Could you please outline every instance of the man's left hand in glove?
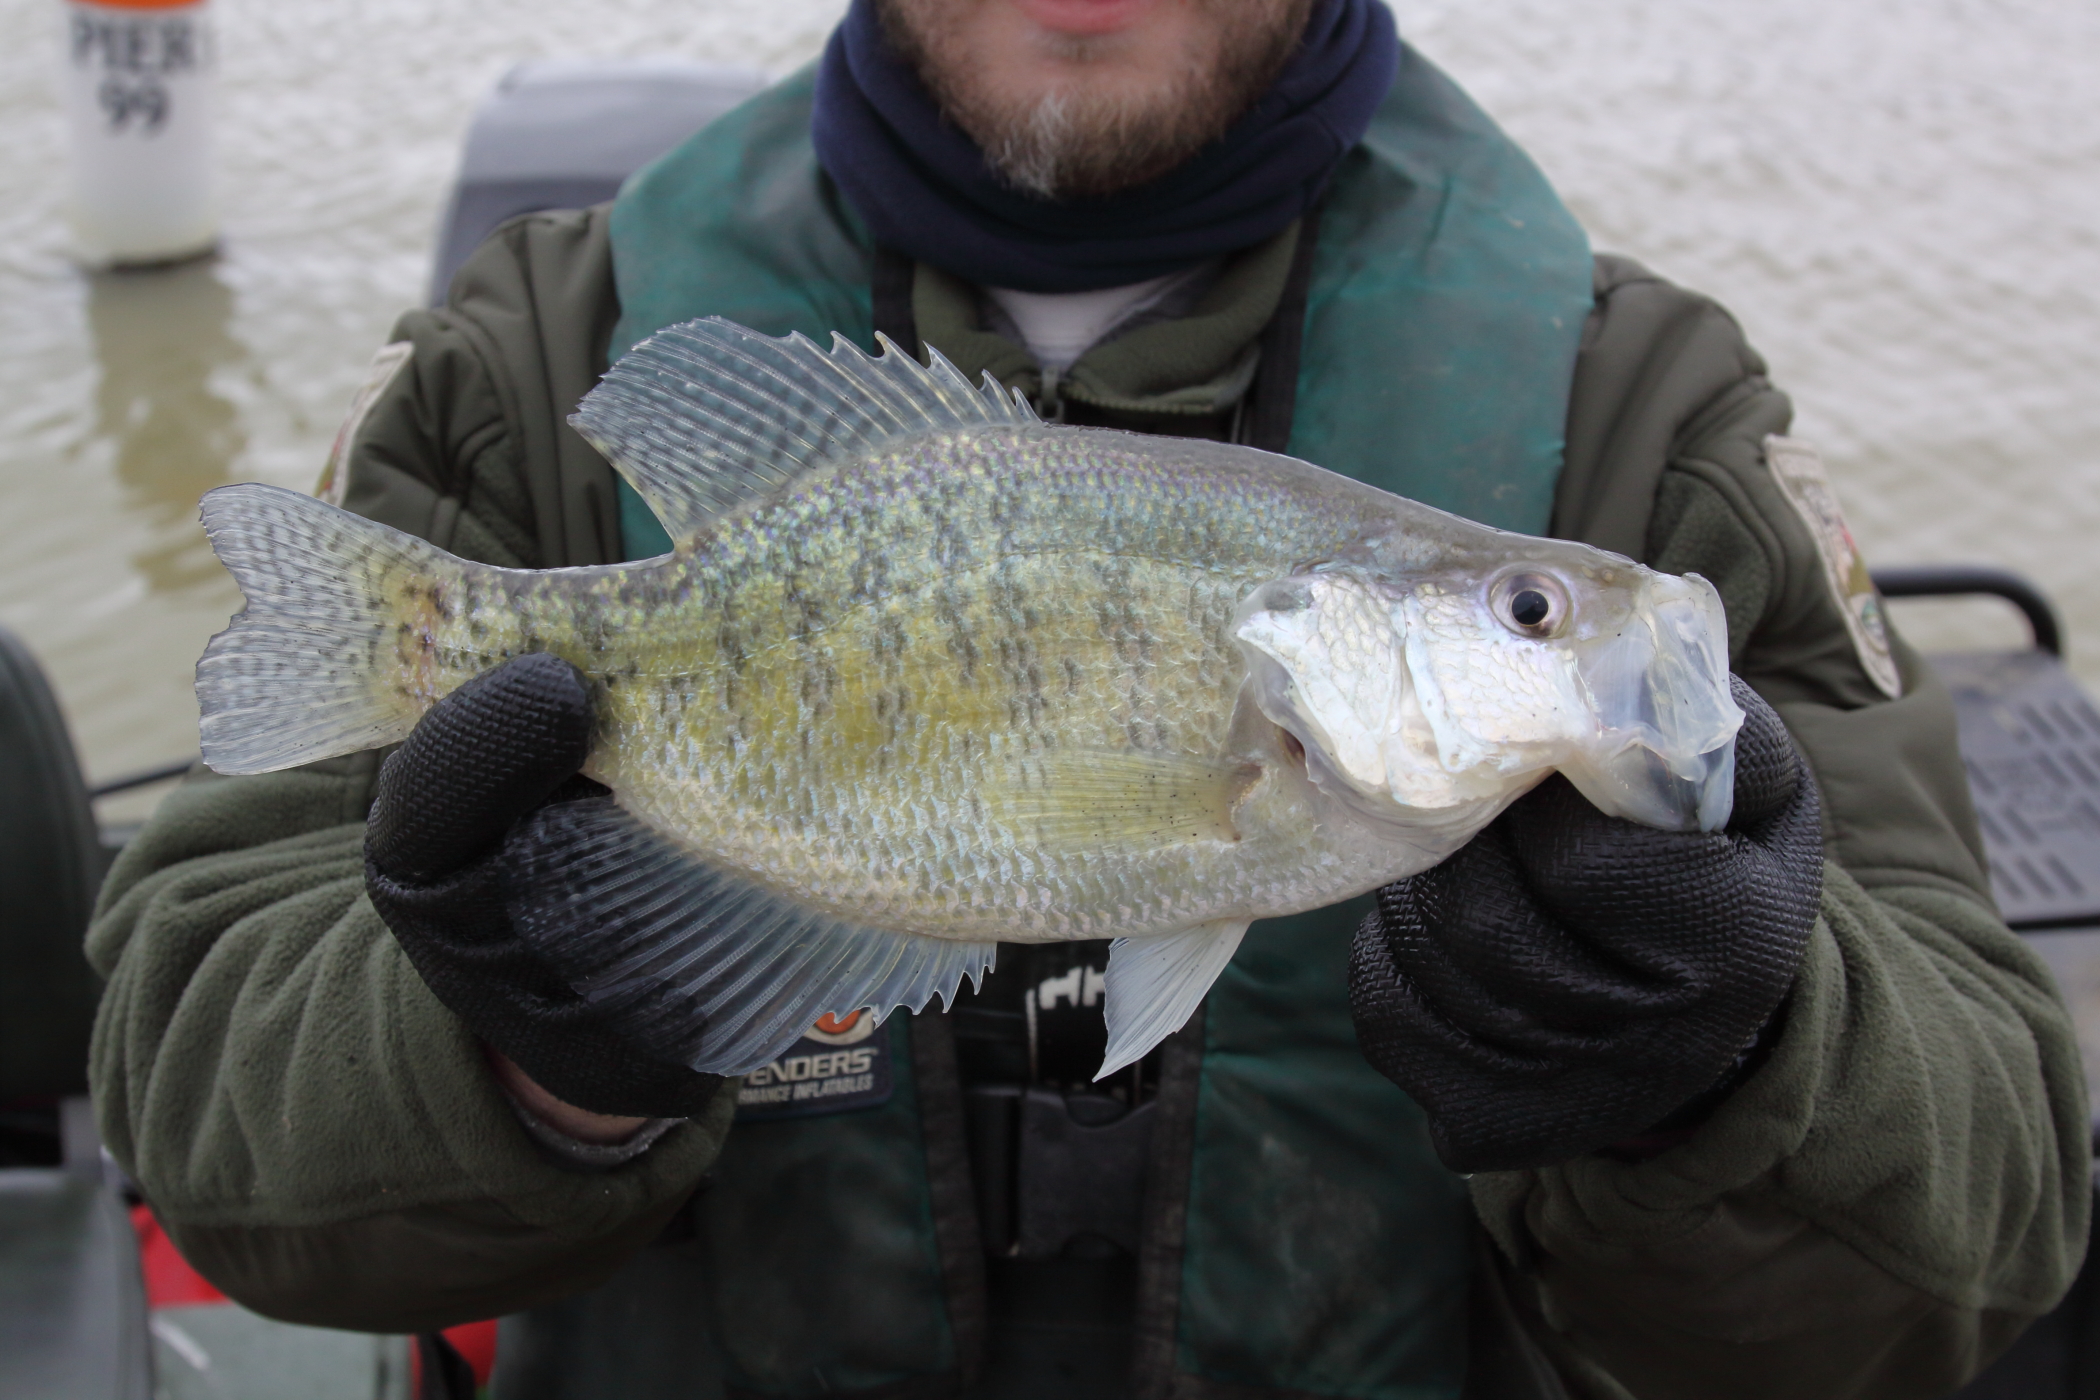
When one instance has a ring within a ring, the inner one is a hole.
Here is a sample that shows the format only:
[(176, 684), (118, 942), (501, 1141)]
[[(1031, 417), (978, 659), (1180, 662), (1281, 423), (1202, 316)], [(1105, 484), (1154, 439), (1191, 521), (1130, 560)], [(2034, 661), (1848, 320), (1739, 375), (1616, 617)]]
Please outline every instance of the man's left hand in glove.
[(1793, 980), (1819, 907), (1823, 860), (1818, 789), (1776, 713), (1738, 678), (1731, 683), (1746, 720), (1738, 736), (1733, 816), (1720, 833), (1665, 832), (1603, 815), (1557, 774), (1522, 798), (1456, 855), (1427, 872), (1383, 888), (1355, 940), (1350, 977), (1352, 1011), (1365, 1057), (1426, 1108), (1439, 1156), (1456, 1171), (1505, 1170), (1545, 1165), (1627, 1141), (1722, 1090), (1776, 1013)]

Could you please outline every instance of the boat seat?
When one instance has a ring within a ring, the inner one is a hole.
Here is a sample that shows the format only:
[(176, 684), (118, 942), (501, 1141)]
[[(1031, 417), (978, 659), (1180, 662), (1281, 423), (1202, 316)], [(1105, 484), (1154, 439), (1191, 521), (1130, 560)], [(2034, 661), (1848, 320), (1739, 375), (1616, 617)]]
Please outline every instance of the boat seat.
[(98, 989), (81, 947), (105, 861), (71, 739), (40, 667), (18, 637), (0, 628), (0, 969), (0, 1116), (0, 1376), (0, 1395), (17, 1400), (146, 1400), (151, 1390), (146, 1308), (135, 1239), (121, 1195), (105, 1173), (85, 1098), (88, 1048)]
[(2009, 925), (2024, 932), (2100, 925), (2100, 713), (2062, 662), (2062, 630), (2050, 604), (2030, 583), (2002, 569), (1925, 567), (1876, 571), (1874, 580), (1886, 598), (1991, 595), (2013, 603), (2028, 619), (2034, 645), (2023, 651), (1933, 653), (1929, 661), (1954, 694), (1961, 752), (1989, 858), (1993, 893)]
[(2100, 924), (2100, 714), (2057, 656), (2039, 649), (2021, 653), (1957, 653), (1935, 655), (1932, 662), (1955, 696), (1964, 764), (1989, 855), (1993, 891), (2003, 913), (2015, 929), (2030, 931)]
[(28, 648), (10, 632), (0, 628), (0, 969), (0, 1106), (85, 1093), (88, 1044), (99, 988), (82, 952), (82, 942), (105, 861), (75, 751), (54, 696)]
[[(2054, 964), (2067, 930), (2100, 928), (2100, 713), (2062, 662), (2062, 629), (2047, 599), (2027, 581), (2002, 569), (1923, 567), (1874, 571), (1877, 588), (1888, 598), (1995, 596), (2014, 604), (2028, 620), (2032, 643), (2026, 650), (1935, 653), (1928, 659), (1954, 695), (1963, 758), (1987, 851), (1994, 895), (2009, 925), (2034, 939)], [(2100, 1400), (2100, 1261), (2090, 1253), (2068, 1296), (1952, 1400)], [(2100, 932), (2076, 936), (2095, 942), (2087, 956), (2100, 955)]]

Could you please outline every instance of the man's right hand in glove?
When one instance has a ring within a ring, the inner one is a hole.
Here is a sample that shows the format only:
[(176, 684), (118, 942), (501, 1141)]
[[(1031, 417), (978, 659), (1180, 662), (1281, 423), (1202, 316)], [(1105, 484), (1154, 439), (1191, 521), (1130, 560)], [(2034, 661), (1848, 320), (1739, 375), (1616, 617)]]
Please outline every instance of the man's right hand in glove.
[(1534, 1168), (1614, 1145), (1630, 1146), (1718, 1103), (1751, 1066), (1796, 973), (1819, 908), (1823, 863), (1819, 791), (1776, 711), (1737, 678), (1732, 691), (1747, 716), (1736, 742), (1734, 813), (1724, 831), (1665, 832), (1602, 814), (1557, 774), (1526, 795), (1444, 864), (1384, 888), (1357, 937), (1351, 964), (1351, 1002), (1361, 1047), (1371, 1064), (1406, 1090), (1428, 1112), (1435, 1148), (1448, 1167), (1466, 1172)]
[(598, 1115), (690, 1118), (705, 1108), (721, 1078), (688, 1068), (702, 1023), (676, 1006), (593, 1002), (580, 993), (618, 942), (615, 929), (559, 927), (558, 937), (526, 930), (549, 928), (550, 919), (525, 917), (554, 895), (523, 872), (562, 872), (565, 852), (540, 815), (553, 803), (612, 801), (605, 788), (578, 775), (589, 749), (593, 720), (591, 693), (581, 673), (554, 656), (538, 654), (519, 657), (471, 680), (433, 706), (382, 769), (366, 835), (366, 884), (374, 905), (434, 994), (488, 1045), (529, 1077), (525, 1084), (506, 1074), (506, 1088), (558, 1128), (564, 1126), (531, 1092), (537, 1086), (558, 1102)]

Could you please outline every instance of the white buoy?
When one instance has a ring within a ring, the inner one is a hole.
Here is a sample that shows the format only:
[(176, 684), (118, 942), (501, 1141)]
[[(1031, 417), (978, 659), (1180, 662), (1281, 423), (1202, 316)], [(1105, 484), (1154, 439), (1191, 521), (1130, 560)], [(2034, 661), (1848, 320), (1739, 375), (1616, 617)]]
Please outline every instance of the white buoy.
[(73, 224), (83, 258), (94, 265), (117, 266), (171, 261), (199, 254), (215, 246), (218, 230), (214, 150), (214, 55), (207, 0), (66, 0), (66, 105), (73, 159)]

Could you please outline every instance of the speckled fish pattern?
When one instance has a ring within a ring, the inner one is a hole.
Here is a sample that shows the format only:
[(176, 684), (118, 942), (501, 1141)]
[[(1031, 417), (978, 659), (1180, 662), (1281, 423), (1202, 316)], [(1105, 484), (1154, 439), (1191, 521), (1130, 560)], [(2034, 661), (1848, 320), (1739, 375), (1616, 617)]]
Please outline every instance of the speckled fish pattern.
[[(1227, 624), (1252, 587), (1338, 553), (1364, 535), (1366, 496), (1283, 475), (1220, 468), (1216, 449), (1172, 449), (1126, 435), (1033, 428), (936, 433), (825, 475), (661, 559), (606, 569), (373, 577), (369, 589), (394, 619), (391, 670), (400, 708), (418, 712), (467, 678), (512, 656), (542, 650), (565, 658), (600, 685), (600, 736), (588, 770), (646, 822), (760, 880), (844, 916), (952, 936), (1055, 940), (1184, 925), (1223, 909), (1285, 905), (1322, 885), (1317, 844), (1283, 839), (1250, 849), (1234, 829), (1233, 803), (1261, 778), (1260, 753), (1235, 754), (1226, 741), (1246, 668)], [(1122, 810), (1071, 811), (1052, 800), (1061, 780), (1088, 789), (1086, 766), (1127, 754), (1177, 760), (1115, 788)]]

